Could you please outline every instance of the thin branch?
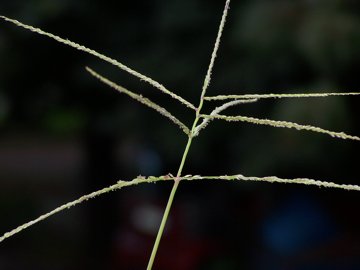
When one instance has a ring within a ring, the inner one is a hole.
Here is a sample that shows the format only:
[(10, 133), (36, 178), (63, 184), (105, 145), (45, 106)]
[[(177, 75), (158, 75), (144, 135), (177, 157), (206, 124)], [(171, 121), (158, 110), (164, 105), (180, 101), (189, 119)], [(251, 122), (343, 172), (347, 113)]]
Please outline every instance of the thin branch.
[(205, 77), (202, 89), (201, 100), (205, 97), (206, 91), (209, 86), (211, 79), (211, 74), (214, 66), (215, 58), (216, 58), (220, 43), (226, 20), (228, 13), (230, 2), (230, 0), (227, 0), (224, 8), (222, 17), (218, 31), (217, 36), (212, 53), (211, 57), (206, 76)]
[[(221, 112), (225, 110), (230, 107), (241, 104), (252, 103), (258, 101), (258, 99), (238, 99), (240, 100), (235, 100), (225, 103), (224, 104), (220, 106), (215, 108), (210, 114), (211, 115), (217, 115)], [(201, 124), (199, 124), (196, 128), (194, 132), (194, 136), (198, 136), (200, 131), (206, 127), (212, 119), (210, 118), (204, 118)]]
[(327, 134), (333, 137), (344, 139), (348, 139), (360, 141), (360, 138), (356, 136), (348, 135), (342, 132), (336, 132), (323, 129), (315, 126), (303, 125), (291, 122), (283, 121), (278, 121), (266, 119), (261, 119), (252, 117), (242, 116), (237, 116), (215, 115), (201, 115), (201, 117), (206, 118), (216, 119), (220, 119), (228, 121), (238, 121), (251, 123), (253, 124), (266, 125), (274, 127), (287, 128), (293, 128), (299, 130), (306, 130), (314, 132)]
[(109, 86), (114, 89), (129, 96), (134, 99), (143, 104), (155, 110), (172, 121), (174, 123), (182, 129), (185, 134), (189, 135), (190, 131), (188, 127), (169, 112), (164, 108), (153, 102), (149, 99), (144, 97), (143, 96), (132, 92), (121, 86), (120, 86), (106, 78), (102, 76), (93, 70), (86, 66), (86, 70), (93, 76)]
[[(83, 202), (114, 190), (120, 189), (123, 187), (135, 185), (142, 183), (147, 183), (154, 182), (152, 178), (139, 177), (131, 181), (119, 181), (115, 184), (97, 191), (91, 193), (83, 196), (71, 202), (62, 205), (47, 213), (42, 215), (37, 218), (18, 227), (6, 233), (0, 238), (0, 242), (4, 241), (5, 239), (10, 237), (18, 233), (39, 222), (48, 218), (53, 215), (62, 211), (70, 208)], [(155, 178), (158, 180), (165, 179), (160, 177), (161, 178)]]
[(205, 100), (210, 101), (218, 100), (237, 99), (258, 99), (279, 98), (304, 98), (319, 97), (340, 96), (345, 96), (360, 95), (360, 93), (358, 92), (349, 92), (347, 93), (311, 93), (289, 94), (254, 94), (232, 95), (226, 95), (210, 96), (204, 97)]
[(195, 106), (183, 98), (177, 95), (158, 82), (140, 73), (121, 63), (116, 60), (102, 54), (96, 51), (79, 44), (42, 30), (29, 25), (24, 24), (18, 21), (4, 16), (0, 16), (0, 18), (8, 22), (15, 24), (15, 25), (26, 29), (41, 35), (46, 36), (56, 41), (74, 48), (81, 51), (85, 52), (105, 61), (125, 71), (141, 80), (145, 81), (156, 88), (164, 93), (169, 95), (173, 98), (179, 101), (183, 104), (192, 109), (195, 110)]
[(185, 176), (180, 179), (183, 180), (190, 180), (188, 181), (195, 180), (230, 180), (251, 181), (277, 183), (301, 184), (308, 185), (312, 185), (320, 187), (334, 188), (347, 190), (360, 191), (360, 186), (356, 185), (342, 184), (337, 184), (332, 182), (322, 181), (306, 178), (300, 178), (288, 179), (280, 178), (276, 176), (258, 177), (249, 177), (239, 174), (233, 175), (227, 176), (228, 175), (218, 176), (197, 176), (199, 175), (191, 176)]
[(235, 175), (209, 176), (190, 175), (186, 175), (182, 177), (175, 177), (171, 175), (166, 175), (157, 177), (153, 176), (146, 177), (140, 176), (130, 181), (119, 181), (115, 184), (110, 186), (83, 196), (71, 202), (62, 205), (49, 212), (44, 214), (33, 220), (23, 224), (12, 230), (4, 234), (0, 239), (1, 242), (28, 228), (33, 225), (50, 217), (60, 212), (68, 209), (81, 203), (107, 193), (126, 187), (146, 183), (155, 183), (159, 181), (163, 181), (174, 180), (178, 181), (183, 180), (189, 181), (204, 180), (228, 180), (251, 181), (277, 183), (284, 183), (297, 184), (312, 185), (320, 187), (334, 188), (347, 190), (360, 191), (360, 186), (356, 185), (341, 184), (305, 178), (285, 179), (274, 176), (262, 177), (247, 177), (240, 174)]

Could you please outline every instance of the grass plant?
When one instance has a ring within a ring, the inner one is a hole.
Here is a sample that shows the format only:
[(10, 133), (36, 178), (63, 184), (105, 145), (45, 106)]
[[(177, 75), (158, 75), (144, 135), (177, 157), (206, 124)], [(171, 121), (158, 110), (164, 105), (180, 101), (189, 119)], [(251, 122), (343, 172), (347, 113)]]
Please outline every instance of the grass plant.
[[(194, 175), (184, 175), (183, 170), (190, 150), (195, 137), (199, 136), (200, 132), (208, 126), (212, 120), (223, 120), (231, 122), (244, 122), (252, 124), (283, 128), (289, 128), (326, 134), (336, 138), (359, 141), (360, 137), (339, 132), (327, 130), (319, 127), (291, 122), (271, 120), (239, 115), (232, 116), (220, 114), (228, 108), (247, 103), (253, 103), (263, 99), (276, 98), (315, 98), (334, 96), (344, 96), (359, 95), (360, 93), (351, 92), (347, 93), (309, 93), (287, 94), (248, 94), (230, 95), (208, 96), (207, 92), (209, 87), (214, 66), (229, 9), (230, 0), (226, 0), (216, 38), (197, 107), (191, 103), (153, 79), (134, 70), (118, 61), (77, 43), (68, 40), (34, 27), (4, 16), (0, 16), (1, 19), (33, 32), (50, 38), (58, 42), (94, 56), (117, 67), (122, 70), (153, 86), (158, 90), (179, 102), (187, 109), (194, 111), (194, 119), (192, 125), (188, 126), (166, 109), (147, 98), (142, 96), (119, 85), (90, 68), (86, 66), (86, 70), (91, 75), (106, 85), (150, 108), (155, 110), (175, 124), (187, 137), (187, 141), (176, 175), (150, 176), (139, 176), (130, 181), (119, 181), (113, 185), (80, 197), (40, 216), (0, 236), (0, 243), (6, 239), (55, 214), (88, 200), (107, 193), (127, 187), (142, 184), (168, 181), (172, 181), (173, 185), (148, 263), (147, 269), (152, 270), (160, 242), (178, 186), (184, 181), (210, 180), (233, 181), (256, 181), (276, 183), (299, 184), (356, 191), (360, 191), (360, 186), (354, 185), (337, 184), (329, 181), (323, 181), (306, 178), (283, 179), (275, 176), (260, 177), (246, 176), (241, 174), (233, 175), (208, 176)], [(210, 114), (203, 114), (202, 110), (204, 106), (212, 105), (211, 101), (224, 102), (219, 106), (213, 109)]]

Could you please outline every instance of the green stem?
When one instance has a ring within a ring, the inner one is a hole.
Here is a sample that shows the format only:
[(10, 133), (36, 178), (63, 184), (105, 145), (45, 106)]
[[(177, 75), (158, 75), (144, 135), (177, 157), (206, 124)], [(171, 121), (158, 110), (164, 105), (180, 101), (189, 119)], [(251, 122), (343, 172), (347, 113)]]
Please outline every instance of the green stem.
[(152, 251), (150, 258), (148, 263), (147, 270), (151, 270), (154, 262), (159, 245), (168, 217), (177, 189), (179, 185), (180, 181), (179, 177), (180, 177), (187, 157), (189, 152), (196, 128), (196, 126), (201, 116), (200, 112), (203, 106), (204, 98), (204, 93), (200, 99), (200, 103), (196, 112), (196, 116), (191, 129), (188, 139), (186, 147), (184, 151), (178, 171), (167, 203), (162, 219)]
[(217, 36), (206, 75), (204, 81), (200, 98), (200, 102), (198, 107), (196, 111), (196, 116), (189, 134), (188, 141), (182, 157), (182, 158), (176, 177), (174, 180), (174, 184), (170, 194), (164, 214), (157, 235), (150, 258), (148, 263), (147, 270), (151, 270), (153, 265), (154, 261), (158, 248), (164, 229), (171, 207), (177, 189), (180, 182), (180, 178), (193, 138), (195, 134), (196, 126), (201, 116), (200, 113), (204, 103), (204, 99), (211, 79), (211, 74), (218, 49), (226, 18), (228, 11), (230, 0), (226, 0), (225, 6), (221, 20)]
[[(147, 270), (151, 270), (154, 262), (159, 245), (165, 226), (173, 201), (176, 192), (179, 185), (180, 181), (178, 178), (180, 177), (191, 145), (193, 136), (192, 138), (191, 134), (190, 134), (185, 150), (183, 154), (181, 162), (170, 194), (164, 213), (162, 219), (157, 235), (152, 251), (150, 258), (148, 263)], [(195, 125), (192, 126), (195, 126), (196, 124), (194, 121)]]
[(178, 187), (180, 182), (179, 177), (180, 177), (186, 160), (190, 149), (196, 127), (197, 124), (200, 118), (200, 112), (203, 105), (204, 100), (202, 95), (198, 109), (196, 111), (196, 116), (191, 129), (188, 139), (186, 147), (183, 154), (175, 180), (165, 209), (162, 219), (152, 251), (150, 258), (148, 263), (147, 270), (151, 270), (153, 265), (162, 235), (166, 224), (171, 207)]
[(196, 116), (191, 129), (188, 139), (186, 147), (184, 151), (178, 171), (167, 203), (162, 219), (152, 251), (147, 267), (147, 270), (151, 270), (154, 262), (159, 245), (168, 217), (176, 192), (180, 182), (179, 177), (180, 177), (187, 157), (190, 149), (196, 127), (197, 124), (200, 118), (200, 112), (202, 108), (204, 99), (202, 95), (199, 106), (196, 112)]

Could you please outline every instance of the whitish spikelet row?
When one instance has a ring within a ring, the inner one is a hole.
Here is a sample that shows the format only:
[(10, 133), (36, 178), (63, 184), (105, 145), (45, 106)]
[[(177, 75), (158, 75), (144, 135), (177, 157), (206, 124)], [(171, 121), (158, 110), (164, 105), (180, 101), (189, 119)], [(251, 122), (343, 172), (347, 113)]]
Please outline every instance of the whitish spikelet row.
[[(217, 115), (228, 108), (241, 104), (252, 103), (257, 101), (259, 99), (238, 99), (240, 100), (235, 100), (225, 103), (224, 104), (220, 106), (215, 108), (210, 114), (211, 115)], [(198, 125), (195, 129), (194, 134), (194, 136), (198, 136), (199, 132), (207, 126), (212, 119), (210, 118), (207, 118), (203, 119), (202, 123)]]
[(284, 121), (278, 121), (266, 119), (261, 119), (252, 117), (242, 116), (238, 116), (216, 115), (201, 115), (202, 118), (219, 119), (229, 121), (231, 122), (236, 121), (245, 122), (254, 124), (265, 125), (274, 127), (285, 128), (290, 128), (300, 130), (305, 130), (320, 133), (326, 134), (336, 138), (355, 140), (360, 141), (359, 137), (346, 134), (343, 132), (336, 132), (323, 129), (322, 128), (308, 125), (302, 125), (297, 123)]
[[(121, 188), (145, 183), (155, 183), (159, 181), (165, 181), (174, 180), (176, 177), (171, 175), (167, 175), (158, 177), (154, 176), (145, 177), (140, 176), (130, 181), (119, 181), (115, 184), (110, 186), (83, 196), (71, 202), (62, 205), (49, 212), (42, 215), (37, 218), (26, 223), (6, 233), (0, 238), (0, 242), (26, 229), (35, 224), (48, 218), (53, 215), (77, 205), (85, 201)], [(275, 176), (261, 177), (248, 177), (241, 174), (235, 175), (210, 176), (190, 175), (186, 175), (182, 177), (178, 177), (176, 178), (179, 180), (193, 181), (200, 180), (224, 180), (233, 181), (233, 180), (246, 181), (265, 182), (276, 183), (299, 184), (310, 185), (321, 187), (333, 188), (356, 191), (360, 191), (360, 186), (356, 185), (338, 184), (331, 182), (322, 181), (306, 178), (283, 179)]]
[(349, 92), (345, 93), (310, 93), (288, 94), (254, 94), (232, 95), (228, 95), (208, 96), (203, 99), (210, 101), (218, 100), (237, 99), (259, 99), (280, 98), (303, 98), (320, 97), (341, 96), (347, 96), (360, 95), (360, 93), (358, 92)]
[(112, 88), (118, 91), (127, 95), (141, 103), (155, 110), (172, 121), (174, 123), (179, 126), (184, 133), (188, 135), (190, 134), (190, 132), (189, 128), (169, 112), (164, 108), (153, 102), (147, 98), (146, 98), (127, 89), (117, 84), (102, 76), (93, 70), (87, 67), (86, 66), (86, 70), (93, 76)]
[(181, 97), (177, 95), (163, 86), (163, 85), (156, 81), (136, 71), (121, 63), (116, 60), (102, 54), (96, 51), (79, 44), (42, 30), (29, 25), (27, 25), (16, 20), (8, 18), (4, 16), (0, 16), (4, 20), (12, 23), (18, 26), (26, 29), (41, 35), (46, 36), (58, 42), (69, 46), (81, 51), (85, 52), (105, 61), (125, 71), (141, 80), (145, 81), (159, 90), (169, 95), (173, 98), (179, 101), (183, 104), (192, 109), (195, 110), (195, 106)]

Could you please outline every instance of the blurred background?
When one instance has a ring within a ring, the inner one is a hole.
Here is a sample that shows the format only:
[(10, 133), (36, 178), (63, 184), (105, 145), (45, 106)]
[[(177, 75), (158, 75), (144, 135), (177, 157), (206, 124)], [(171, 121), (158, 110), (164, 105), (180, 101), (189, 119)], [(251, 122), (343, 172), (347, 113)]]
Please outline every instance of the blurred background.
[[(158, 175), (176, 173), (187, 138), (164, 117), (103, 85), (88, 74), (83, 67), (89, 66), (123, 86), (143, 95), (164, 106), (189, 125), (193, 122), (193, 113), (150, 86), (98, 59), (1, 21), (0, 26), (0, 230), (1, 234), (62, 204), (97, 189), (113, 184), (119, 179), (130, 180), (138, 175)], [(155, 269), (226, 269), (360, 269), (360, 236), (359, 193), (348, 191), (280, 184), (209, 181), (186, 183), (180, 185), (155, 263)], [(224, 94), (355, 91), (360, 90), (360, 2), (355, 0), (293, 0), (289, 1), (239, 0), (232, 3), (208, 95)], [(96, 0), (1, 0), (0, 14), (11, 17), (97, 50), (155, 79), (185, 98), (197, 104), (225, 1), (193, 0), (103, 1)], [(57, 215), (1, 243), (0, 248), (0, 269), (145, 269), (171, 186), (171, 182), (132, 187), (108, 194)], [(239, 173), (250, 176), (307, 177), (339, 183), (359, 184), (359, 143), (308, 132), (215, 121), (194, 141), (183, 174), (221, 175)], [(226, 113), (298, 122), (359, 136), (360, 97), (330, 97), (324, 99), (266, 100), (232, 109)], [(204, 111), (208, 112), (219, 103), (205, 103)]]

